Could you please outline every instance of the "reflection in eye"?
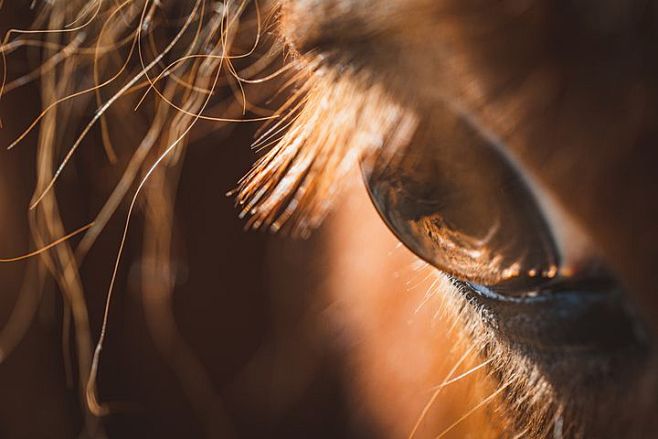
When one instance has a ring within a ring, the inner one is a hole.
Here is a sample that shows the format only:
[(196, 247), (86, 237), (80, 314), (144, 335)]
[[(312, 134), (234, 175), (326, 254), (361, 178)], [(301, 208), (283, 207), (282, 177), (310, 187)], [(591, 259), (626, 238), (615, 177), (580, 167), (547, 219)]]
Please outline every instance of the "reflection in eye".
[(420, 257), (431, 263), (439, 269), (461, 280), (487, 286), (507, 295), (523, 294), (558, 274), (559, 260), (549, 229), (537, 204), (522, 178), (501, 152), (462, 118), (442, 114), (428, 118), (420, 127), (410, 146), (403, 150), (393, 151), (386, 150), (363, 164), (366, 182), (373, 201), (381, 215), (400, 240)]

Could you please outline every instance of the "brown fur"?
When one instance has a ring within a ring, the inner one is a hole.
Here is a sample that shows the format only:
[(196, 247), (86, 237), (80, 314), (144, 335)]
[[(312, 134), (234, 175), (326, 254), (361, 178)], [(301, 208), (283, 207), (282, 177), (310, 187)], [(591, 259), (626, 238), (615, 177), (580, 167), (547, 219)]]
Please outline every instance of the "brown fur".
[[(320, 224), (354, 168), (383, 146), (398, 148), (409, 142), (420, 118), (441, 104), (468, 115), (483, 133), (495, 140), (557, 199), (560, 205), (587, 233), (625, 284), (649, 328), (651, 344), (658, 323), (657, 272), (653, 266), (658, 259), (658, 206), (652, 201), (658, 191), (655, 167), (658, 105), (656, 25), (658, 9), (649, 1), (505, 1), (492, 3), (476, 0), (281, 0), (266, 15), (277, 13), (277, 37), (286, 44), (295, 77), (283, 84), (285, 93), (293, 89), (260, 143), (271, 148), (239, 186), (238, 202), (254, 227), (289, 230), (304, 235)], [(83, 0), (45, 6), (34, 27), (48, 30), (33, 41), (44, 46), (44, 61), (37, 70), (45, 112), (39, 126), (36, 188), (30, 217), (35, 245), (43, 247), (67, 232), (53, 187), (86, 134), (85, 122), (98, 123), (108, 159), (128, 165), (78, 248), (66, 243), (42, 254), (44, 266), (56, 277), (75, 322), (80, 387), (85, 391), (88, 431), (97, 431), (97, 416), (107, 413), (96, 392), (97, 367), (105, 332), (93, 353), (83, 284), (77, 266), (131, 188), (138, 190), (128, 208), (127, 230), (134, 205), (143, 212), (148, 232), (144, 234), (145, 276), (154, 275), (156, 257), (170, 258), (173, 202), (186, 139), (218, 89), (220, 118), (206, 118), (223, 125), (241, 118), (246, 107), (266, 118), (273, 115), (244, 100), (244, 107), (230, 103), (245, 91), (231, 60), (250, 50), (250, 42), (236, 28), (249, 2), (239, 2), (211, 11), (202, 0), (181, 2), (180, 9), (188, 11), (190, 32), (180, 34), (180, 45), (159, 44), (157, 6), (141, 2), (109, 5)], [(658, 434), (654, 413), (658, 403), (658, 368), (653, 347), (645, 363), (626, 362), (623, 352), (612, 358), (573, 358), (569, 355), (548, 356), (502, 341), (482, 309), (464, 301), (458, 290), (443, 280), (441, 294), (467, 337), (457, 337), (461, 350), (476, 349), (495, 384), (486, 418), (492, 437), (649, 437)], [(179, 340), (172, 317), (159, 301), (147, 301), (152, 330), (158, 340)], [(160, 83), (153, 105), (134, 116), (136, 123), (125, 123), (125, 117), (139, 102), (130, 93)], [(144, 279), (144, 292), (171, 301), (172, 281), (166, 272), (156, 286)], [(271, 74), (271, 53), (281, 49), (275, 40), (272, 52), (257, 52), (258, 60), (240, 72)], [(193, 355), (186, 353), (176, 365), (180, 379), (203, 373)], [(189, 380), (186, 390), (201, 407), (214, 402), (205, 385)], [(150, 52), (137, 63), (135, 37), (153, 31)], [(82, 90), (96, 113), (58, 101)], [(201, 52), (205, 54), (169, 66), (180, 73), (165, 70), (164, 57), (181, 58)], [(109, 133), (118, 120), (126, 136), (116, 146)], [(98, 73), (121, 72), (104, 90)], [(12, 42), (27, 39), (26, 35), (3, 42), (3, 56), (10, 56)], [(167, 189), (164, 193), (145, 184), (151, 179)], [(6, 92), (21, 87), (20, 81), (6, 83)], [(125, 140), (136, 140), (136, 149), (124, 148)], [(144, 185), (144, 203), (135, 202)], [(488, 401), (481, 391), (475, 400)]]
[[(469, 115), (482, 132), (496, 141), (555, 197), (568, 214), (584, 229), (621, 277), (631, 297), (641, 305), (644, 322), (651, 326), (656, 324), (655, 277), (657, 211), (645, 201), (656, 197), (657, 181), (652, 165), (638, 163), (655, 163), (656, 57), (655, 32), (656, 10), (653, 4), (641, 2), (506, 2), (395, 0), (382, 5), (379, 1), (319, 1), (283, 0), (282, 34), (301, 53), (325, 53), (328, 65), (340, 69), (351, 68), (368, 73), (370, 82), (385, 84), (392, 97), (417, 114), (430, 113), (433, 107), (445, 105)], [(637, 365), (622, 351), (617, 357), (582, 359), (560, 354), (546, 356), (500, 340), (496, 330), (481, 322), (487, 318), (480, 309), (464, 304), (460, 312), (474, 343), (486, 358), (493, 358), (492, 368), (502, 386), (511, 421), (503, 434), (536, 437), (647, 437), (657, 433), (653, 417), (657, 401), (655, 355)]]

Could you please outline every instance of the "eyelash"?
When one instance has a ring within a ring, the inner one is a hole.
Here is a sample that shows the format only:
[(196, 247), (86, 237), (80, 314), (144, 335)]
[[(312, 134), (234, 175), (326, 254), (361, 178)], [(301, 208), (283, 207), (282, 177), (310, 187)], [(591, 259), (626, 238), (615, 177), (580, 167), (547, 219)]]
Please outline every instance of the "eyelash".
[[(307, 55), (300, 59), (300, 87), (278, 113), (278, 121), (266, 131), (256, 143), (257, 146), (273, 142), (271, 149), (259, 160), (233, 193), (237, 194), (236, 204), (241, 208), (241, 216), (250, 216), (246, 227), (276, 231), (283, 230), (293, 235), (305, 237), (323, 222), (349, 173), (358, 167), (358, 162), (386, 144), (394, 149), (406, 144), (416, 128), (416, 118), (413, 113), (395, 101), (380, 84), (372, 84), (367, 75), (357, 72), (323, 68), (324, 58)], [(280, 138), (275, 136), (289, 124)]]

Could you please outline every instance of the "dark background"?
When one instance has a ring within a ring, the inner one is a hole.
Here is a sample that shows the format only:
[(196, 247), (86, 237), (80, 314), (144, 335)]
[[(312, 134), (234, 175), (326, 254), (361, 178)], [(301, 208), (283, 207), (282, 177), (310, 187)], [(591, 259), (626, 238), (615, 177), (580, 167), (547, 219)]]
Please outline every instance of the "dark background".
[[(249, 148), (256, 125), (242, 125), (235, 129), (220, 131), (188, 146), (177, 198), (177, 224), (181, 253), (175, 269), (181, 272), (174, 298), (174, 312), (179, 330), (204, 367), (220, 403), (203, 414), (194, 409), (168, 362), (156, 349), (145, 322), (139, 288), (131, 283), (131, 267), (139, 258), (139, 221), (131, 232), (111, 312), (108, 336), (99, 372), (99, 392), (103, 401), (118, 401), (126, 405), (101, 421), (106, 435), (113, 438), (150, 437), (205, 437), (207, 419), (226, 419), (227, 437), (370, 437), (362, 419), (354, 418), (340, 346), (334, 342), (333, 330), (323, 311), (328, 305), (316, 288), (322, 283), (321, 232), (309, 241), (295, 241), (258, 232), (245, 232), (232, 201), (224, 195), (248, 169), (255, 156)], [(67, 438), (80, 436), (83, 427), (82, 406), (76, 384), (67, 384), (62, 347), (62, 299), (53, 282), (48, 281), (26, 336), (0, 367), (0, 438)], [(38, 110), (38, 83), (21, 89), (0, 101), (0, 210), (0, 258), (23, 253), (32, 248), (27, 220), (27, 206), (34, 187), (35, 134), (12, 151), (3, 148), (24, 128)], [(105, 296), (125, 212), (119, 212), (82, 266), (94, 341), (98, 335)], [(65, 216), (82, 220), (91, 217), (100, 201), (86, 182), (107, 165), (88, 166), (101, 155), (93, 135), (57, 191), (60, 203), (71, 210)], [(20, 293), (28, 262), (0, 265), (0, 330), (4, 327)], [(11, 4), (0, 10), (0, 35), (10, 26), (28, 26), (30, 17), (12, 15)], [(14, 57), (12, 68), (21, 69), (30, 62)]]

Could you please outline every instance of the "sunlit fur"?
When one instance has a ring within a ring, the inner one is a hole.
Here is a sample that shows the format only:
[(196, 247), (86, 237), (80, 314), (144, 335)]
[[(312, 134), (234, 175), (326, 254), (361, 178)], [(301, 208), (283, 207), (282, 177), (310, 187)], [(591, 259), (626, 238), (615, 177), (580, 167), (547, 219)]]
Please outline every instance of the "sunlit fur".
[[(415, 405), (405, 397), (414, 391), (437, 410), (455, 404), (455, 396), (443, 392), (434, 400), (423, 391), (450, 374), (442, 368), (443, 363), (456, 364), (462, 352), (474, 348), (489, 375), (474, 377), (482, 384), (493, 381), (495, 385), (486, 392), (482, 391), (462, 407), (463, 414), (501, 387), (506, 388), (460, 423), (459, 427), (471, 426), (470, 430), (455, 430), (449, 437), (463, 437), (465, 431), (477, 431), (483, 437), (593, 437), (642, 437), (651, 426), (652, 406), (656, 385), (651, 366), (644, 370), (631, 370), (637, 381), (609, 373), (616, 368), (599, 359), (592, 359), (589, 365), (578, 364), (577, 353), (569, 354), (575, 363), (565, 369), (578, 371), (555, 382), (545, 375), (564, 366), (565, 359), (557, 356), (549, 363), (502, 341), (492, 327), (483, 323), (486, 311), (466, 302), (459, 289), (442, 275), (436, 273), (437, 280), (422, 284), (431, 299), (414, 293), (416, 281), (406, 284), (396, 279), (408, 279), (399, 256), (405, 249), (395, 250), (386, 230), (378, 230), (374, 224), (382, 220), (367, 213), (367, 196), (359, 196), (357, 202), (341, 203), (337, 219), (330, 221), (329, 242), (326, 247), (337, 267), (332, 267), (330, 290), (333, 298), (344, 305), (346, 318), (362, 343), (353, 348), (359, 363), (363, 391), (371, 400), (371, 409), (384, 425), (391, 425), (392, 437), (407, 435), (413, 430), (413, 423), (425, 411), (420, 406), (411, 416), (400, 405)], [(423, 416), (421, 427), (414, 438), (435, 437), (459, 415), (447, 416)], [(418, 350), (435, 349), (439, 359), (422, 358), (433, 369), (432, 378), (427, 378), (425, 366), (416, 364), (418, 360), (404, 349), (410, 339)], [(447, 341), (439, 336), (450, 323), (454, 324), (459, 337)], [(355, 258), (365, 261), (366, 269), (359, 265), (353, 267)], [(399, 355), (401, 364), (390, 364), (395, 355)], [(390, 403), (390, 397), (397, 394), (401, 402)], [(466, 371), (478, 362), (458, 366)], [(403, 312), (420, 304), (421, 311)], [(456, 351), (446, 353), (444, 342)]]
[[(645, 221), (655, 217), (655, 208), (647, 210), (645, 198), (656, 194), (655, 169), (639, 163), (655, 156), (655, 31), (656, 9), (650, 2), (586, 2), (510, 1), (493, 3), (473, 1), (390, 0), (384, 8), (379, 1), (283, 0), (282, 35), (302, 53), (326, 52), (334, 69), (356, 68), (372, 74), (374, 83), (384, 83), (398, 104), (424, 115), (434, 106), (446, 104), (473, 120), (480, 132), (524, 165), (525, 171), (540, 179), (591, 237), (628, 288), (627, 295), (643, 303), (642, 316), (655, 324), (655, 262), (655, 226)], [(548, 354), (501, 341), (482, 310), (470, 303), (461, 310), (473, 343), (492, 361), (490, 365), (502, 388), (500, 403), (507, 407), (510, 424), (501, 426), (508, 435), (524, 437), (641, 437), (656, 434), (655, 420), (657, 369), (653, 352), (638, 365), (629, 351), (618, 352), (611, 357), (560, 352)], [(633, 219), (628, 212), (637, 212), (643, 219)], [(641, 229), (643, 238), (633, 237)], [(631, 243), (643, 242), (642, 249)]]
[[(159, 1), (129, 0), (122, 3), (98, 0), (58, 1), (42, 4), (32, 32), (10, 32), (2, 42), (3, 65), (10, 63), (12, 52), (30, 44), (43, 48), (43, 63), (32, 73), (3, 81), (2, 93), (17, 93), (23, 83), (40, 78), (43, 112), (27, 130), (39, 130), (36, 186), (30, 215), (33, 237), (43, 264), (58, 281), (75, 327), (80, 389), (84, 396), (88, 430), (97, 431), (97, 418), (111, 409), (96, 392), (97, 369), (106, 329), (104, 325), (94, 351), (87, 313), (84, 288), (77, 268), (111, 217), (124, 202), (125, 227), (114, 267), (115, 276), (134, 209), (140, 210), (145, 221), (143, 283), (147, 319), (161, 350), (177, 360), (172, 362), (192, 401), (200, 407), (213, 404), (213, 395), (202, 367), (176, 332), (170, 305), (173, 286), (169, 265), (174, 197), (187, 138), (195, 133), (201, 120), (213, 122), (215, 127), (250, 119), (270, 120), (256, 146), (268, 150), (239, 185), (237, 200), (251, 227), (288, 230), (303, 237), (322, 223), (344, 181), (362, 159), (385, 145), (394, 148), (408, 142), (415, 128), (418, 109), (407, 106), (408, 96), (398, 99), (399, 85), (373, 79), (369, 73), (326, 62), (318, 53), (299, 54), (292, 48), (281, 49), (279, 40), (268, 43), (273, 50), (256, 52), (262, 32), (281, 11), (244, 0), (221, 3), (190, 0), (178, 2), (180, 27), (173, 40), (158, 35), (159, 24), (167, 15)], [(652, 374), (638, 378), (631, 387), (598, 393), (584, 388), (580, 377), (565, 380), (557, 391), (533, 357), (500, 342), (493, 330), (482, 322), (482, 310), (464, 301), (457, 289), (444, 283), (441, 293), (469, 337), (459, 339), (464, 351), (474, 345), (498, 387), (478, 401), (474, 408), (488, 407), (491, 422), (509, 437), (578, 437), (602, 434), (617, 436), (640, 434), (633, 430), (633, 419), (642, 419), (644, 429), (651, 418), (650, 402), (657, 385)], [(61, 239), (73, 228), (64, 223), (56, 195), (56, 185), (88, 133), (99, 124), (107, 160), (121, 165), (118, 182), (76, 247)], [(281, 89), (290, 96), (278, 111), (269, 112), (247, 102), (244, 76), (272, 75), (271, 65), (279, 53), (287, 53), (293, 74)], [(474, 84), (467, 90), (458, 90), (480, 105), (487, 96)], [(608, 429), (601, 432), (595, 422), (613, 412), (618, 416)], [(606, 365), (595, 364), (587, 373), (596, 380), (605, 374)], [(255, 54), (259, 58), (239, 71), (233, 65)], [(511, 120), (495, 115), (499, 125), (511, 130)], [(248, 8), (250, 18), (243, 37), (241, 20)], [(114, 139), (112, 126), (120, 126), (125, 138)], [(113, 284), (109, 286), (104, 324), (107, 320)], [(10, 146), (22, 148), (23, 135)], [(640, 407), (637, 411), (622, 410), (630, 405)], [(276, 36), (291, 37), (285, 32), (275, 31)], [(510, 98), (510, 114), (517, 110)], [(20, 339), (21, 330), (11, 336)]]

